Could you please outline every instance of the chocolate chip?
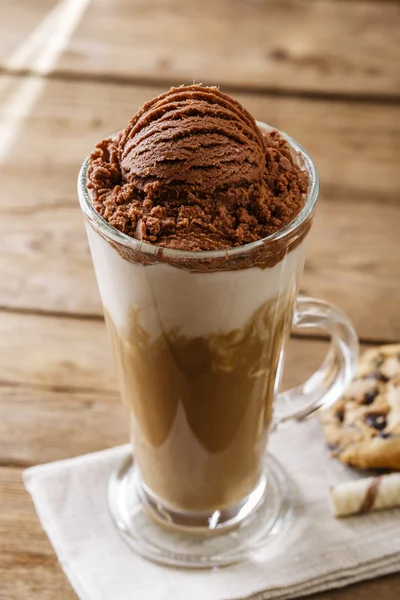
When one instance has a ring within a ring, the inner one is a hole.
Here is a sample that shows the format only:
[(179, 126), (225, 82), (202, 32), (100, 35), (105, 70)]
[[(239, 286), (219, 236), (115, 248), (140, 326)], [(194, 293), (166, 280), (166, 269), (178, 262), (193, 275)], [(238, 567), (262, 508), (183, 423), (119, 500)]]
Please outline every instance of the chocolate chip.
[(392, 434), (388, 432), (379, 432), (377, 436), (378, 437), (385, 439), (387, 439), (393, 436), (392, 435)]
[(380, 372), (378, 377), (379, 381), (383, 382), (387, 382), (389, 381), (389, 377), (388, 377), (382, 373), (381, 374)]
[(375, 388), (375, 389), (369, 391), (364, 394), (363, 403), (366, 405), (370, 405), (374, 400), (377, 395), (378, 395), (379, 391), (379, 390)]
[(378, 430), (383, 430), (386, 426), (386, 415), (381, 413), (370, 413), (365, 417), (365, 421), (367, 425), (374, 428)]
[(340, 452), (340, 444), (338, 443), (333, 443), (335, 444), (329, 443), (328, 446), (329, 450), (333, 453), (331, 454), (339, 454)]
[(335, 411), (335, 416), (337, 420), (341, 423), (343, 423), (344, 419), (344, 410), (342, 409)]
[(389, 378), (385, 375), (382, 373), (378, 371), (375, 371), (365, 376), (365, 379), (372, 379), (377, 380), (383, 382), (388, 382), (389, 380)]

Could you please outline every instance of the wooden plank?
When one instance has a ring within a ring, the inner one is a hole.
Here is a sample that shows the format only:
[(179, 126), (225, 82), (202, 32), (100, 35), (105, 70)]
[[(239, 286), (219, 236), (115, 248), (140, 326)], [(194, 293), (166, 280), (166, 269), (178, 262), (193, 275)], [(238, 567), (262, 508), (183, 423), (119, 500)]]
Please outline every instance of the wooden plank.
[(0, 311), (0, 382), (30, 386), (72, 390), (95, 391), (99, 394), (117, 390), (109, 345), (106, 338), (105, 326), (103, 322), (65, 318), (15, 314)]
[[(82, 347), (79, 343), (79, 332), (82, 337), (86, 335), (85, 323), (71, 322), (70, 328), (76, 330), (75, 344), (70, 336), (66, 339), (64, 330), (57, 327), (57, 319), (38, 317), (23, 317), (21, 323), (26, 336), (24, 345), (27, 354), (31, 357), (31, 347), (36, 346), (36, 340), (31, 338), (32, 320), (36, 321), (37, 340), (43, 336), (41, 366), (29, 359), (21, 364), (19, 374), (15, 375), (14, 383), (21, 383), (24, 387), (3, 385), (0, 389), (1, 396), (0, 411), (0, 437), (2, 441), (0, 460), (5, 464), (15, 464), (28, 465), (51, 461), (91, 452), (123, 443), (128, 439), (127, 428), (116, 388), (105, 390), (105, 385), (114, 377), (112, 364), (99, 364), (95, 345), (99, 344), (99, 339), (93, 340), (91, 346)], [(285, 373), (284, 388), (297, 385), (319, 366), (326, 349), (325, 342), (293, 339), (290, 343)], [(88, 382), (96, 390), (89, 392), (76, 391), (82, 384), (82, 364), (85, 357), (88, 365), (93, 363), (98, 365), (98, 374)], [(46, 370), (47, 381), (62, 382), (61, 369), (67, 363), (71, 364), (68, 379), (68, 391), (43, 388), (43, 371)], [(11, 344), (12, 357), (23, 349)], [(53, 329), (53, 341), (48, 343), (47, 332)], [(106, 340), (100, 346), (100, 351), (107, 353)], [(54, 356), (54, 346), (60, 348), (57, 359)], [(97, 328), (102, 331), (102, 325), (98, 322)], [(36, 384), (41, 387), (28, 387)], [(3, 357), (0, 363), (4, 364)]]
[(42, 389), (14, 387), (1, 387), (0, 419), (1, 459), (3, 464), (21, 465), (25, 466), (52, 461), (97, 451), (127, 442), (129, 438), (122, 407), (117, 393), (100, 394), (96, 392), (81, 393), (71, 390), (67, 392)]
[[(207, 83), (265, 89), (305, 92), (322, 92), (395, 96), (400, 92), (398, 63), (399, 59), (398, 32), (400, 13), (398, 4), (371, 0), (362, 2), (327, 0), (320, 2), (305, 0), (272, 0), (244, 2), (233, 0), (205, 0), (199, 4), (196, 0), (152, 0), (116, 0), (112, 4), (98, 0), (92, 0), (81, 15), (81, 3), (76, 3), (61, 13), (52, 24), (52, 31), (63, 31), (66, 17), (74, 21), (73, 12), (80, 13), (71, 31), (63, 35), (64, 52), (58, 58), (59, 48), (52, 47), (51, 36), (43, 36), (40, 51), (50, 69), (59, 73), (92, 74), (103, 77), (173, 82), (178, 84), (195, 80)], [(35, 52), (20, 64), (20, 68), (41, 68)], [(15, 21), (10, 8), (5, 16), (8, 23)], [(56, 66), (52, 65), (51, 52), (56, 54)], [(6, 55), (3, 65), (8, 66)]]
[[(100, 139), (123, 126), (145, 101), (164, 91), (165, 87), (124, 85), (44, 80), (33, 76), (27, 78), (0, 76), (1, 122), (12, 128), (13, 136), (3, 152), (0, 164), (1, 190), (1, 204), (7, 204), (16, 211), (25, 208), (60, 205), (75, 205), (77, 172), (83, 159)], [(397, 158), (399, 150), (400, 124), (400, 106), (340, 101), (313, 100), (276, 97), (260, 94), (238, 93), (234, 96), (258, 119), (269, 123), (288, 132), (306, 148), (314, 159), (320, 174), (324, 192), (332, 198), (345, 198), (346, 202), (365, 198), (394, 201), (398, 199), (399, 175)], [(35, 99), (30, 106), (28, 100), (32, 95)], [(25, 177), (20, 177), (23, 163)]]
[(26, 42), (27, 36), (41, 24), (53, 7), (57, 4), (57, 0), (36, 0), (33, 2), (29, 0), (14, 0), (11, 2), (4, 1), (0, 2), (0, 66)]
[(400, 339), (400, 322), (399, 315), (400, 293), (400, 264), (399, 241), (400, 204), (381, 205), (379, 200), (346, 204), (346, 200), (320, 203), (310, 236), (305, 270), (301, 284), (301, 291), (309, 295), (325, 298), (343, 309), (351, 319), (361, 339), (388, 342)]
[[(35, 555), (48, 556), (52, 556), (52, 550), (41, 530), (33, 518), (33, 507), (30, 502), (28, 494), (24, 491), (22, 480), (22, 469), (5, 467), (0, 467), (0, 496), (2, 509), (0, 512), (0, 553), (13, 553), (23, 550), (27, 553)], [(19, 535), (14, 534), (18, 531)]]
[(92, 266), (81, 214), (77, 206), (69, 207), (59, 206), (29, 210), (19, 215), (5, 213), (0, 220), (0, 270), (4, 276), (0, 289), (0, 305), (5, 306), (44, 311), (60, 311), (73, 314), (80, 313), (102, 315), (102, 309)]
[[(346, 202), (331, 200), (325, 196), (318, 209), (313, 229), (309, 237), (308, 256), (301, 286), (301, 292), (333, 301), (349, 314), (362, 338), (380, 340), (400, 339), (400, 322), (398, 318), (398, 309), (400, 297), (400, 259), (398, 251), (398, 224), (400, 217), (400, 207), (394, 204), (380, 205), (372, 201)], [(81, 218), (78, 209), (61, 208), (37, 210), (31, 214), (19, 216), (4, 214), (0, 224), (0, 269), (4, 275), (0, 293), (1, 305), (33, 309), (101, 315), (101, 307)]]
[[(110, 403), (110, 396), (116, 398), (117, 385), (104, 323), (96, 320), (65, 318), (54, 317), (45, 315), (15, 314), (0, 310), (0, 385), (4, 387), (11, 386), (33, 387), (69, 393), (71, 391), (89, 393), (87, 400), (89, 412), (97, 410), (97, 405), (93, 405), (94, 396), (102, 394), (106, 403)], [(290, 342), (285, 383), (286, 387), (296, 385), (321, 362), (327, 347), (324, 341), (293, 338)], [(9, 426), (13, 429), (12, 420), (4, 429), (4, 436)], [(7, 422), (7, 409), (1, 408), (6, 412), (3, 416)], [(35, 410), (36, 404), (30, 410)], [(18, 389), (16, 393), (18, 399)]]
[[(287, 130), (308, 148), (319, 168), (322, 182), (322, 193), (314, 227), (310, 237), (308, 260), (302, 287), (307, 293), (325, 297), (341, 306), (352, 318), (361, 336), (367, 339), (388, 340), (400, 338), (400, 325), (397, 308), (400, 295), (400, 264), (396, 223), (399, 219), (400, 205), (398, 201), (399, 175), (397, 163), (400, 122), (400, 108), (354, 103), (299, 100), (268, 97), (256, 94), (242, 94), (237, 96), (257, 117)], [(101, 315), (101, 310), (76, 197), (76, 178), (81, 160), (96, 141), (126, 121), (142, 102), (160, 92), (161, 88), (152, 88), (52, 81), (44, 86), (36, 104), (23, 122), (0, 166), (0, 202), (3, 206), (0, 224), (0, 269), (4, 275), (0, 289), (0, 306)], [(10, 98), (26, 80), (12, 77), (0, 78), (3, 85), (3, 98)], [(18, 120), (11, 102), (4, 119)], [(371, 123), (376, 137), (371, 142)], [(27, 165), (21, 178), (21, 164)]]
[[(59, 459), (96, 450), (124, 442), (127, 436), (121, 408), (115, 393), (85, 393), (73, 391), (75, 384), (82, 385), (82, 373), (76, 372), (85, 359), (87, 366), (97, 362), (98, 374), (111, 365), (98, 364), (98, 355), (94, 350), (101, 340), (92, 340), (90, 357), (86, 356), (88, 347), (79, 343), (89, 338), (87, 326), (91, 322), (69, 319), (68, 335), (64, 326), (56, 327), (62, 320), (45, 317), (11, 315), (18, 318), (20, 330), (24, 332), (23, 340), (16, 334), (17, 324), (14, 320), (9, 330), (14, 332), (21, 344), (18, 355), (32, 357), (32, 351), (41, 344), (42, 365), (37, 361), (28, 375), (20, 378), (21, 382), (43, 383), (43, 370), (47, 369), (47, 381), (57, 381), (69, 359), (74, 358), (68, 378), (69, 392), (19, 387), (1, 387), (0, 419), (1, 459), (2, 464), (12, 463), (31, 464)], [(0, 468), (0, 566), (0, 600), (52, 600), (56, 597), (61, 600), (71, 600), (75, 597), (59, 566), (35, 514), (31, 502), (23, 489), (20, 468)], [(295, 385), (315, 368), (326, 346), (322, 341), (292, 340), (289, 350), (285, 384)], [(354, 587), (341, 595), (331, 594), (316, 596), (315, 599), (372, 600), (377, 590), (381, 593), (379, 597), (385, 600), (386, 590), (400, 589), (400, 577)], [(15, 361), (17, 349), (11, 342), (10, 349)], [(28, 364), (29, 358), (20, 365), (20, 373)], [(4, 328), (0, 328), (0, 340), (5, 339)], [(102, 323), (94, 323), (97, 329), (102, 329)], [(58, 355), (54, 357), (54, 349), (59, 348)], [(97, 377), (96, 386), (103, 383)]]
[[(76, 596), (62, 572), (45, 534), (42, 530), (29, 497), (23, 488), (21, 470), (17, 468), (0, 468), (0, 501), (2, 509), (0, 513), (0, 600), (71, 600), (76, 600)], [(314, 595), (309, 600), (376, 600), (394, 600), (400, 593), (400, 574), (367, 582), (340, 590)]]
[(0, 594), (0, 600), (78, 600), (61, 568), (55, 555), (47, 557), (39, 555), (21, 553), (9, 554), (0, 554), (0, 577), (1, 581)]
[[(103, 323), (95, 321), (2, 313), (0, 317), (0, 378), (10, 377), (21, 386), (1, 388), (0, 418), (1, 464), (14, 463), (31, 464), (59, 459), (96, 450), (124, 442), (127, 436), (120, 405), (113, 388), (110, 361), (102, 361), (101, 356), (107, 354)], [(32, 504), (22, 486), (20, 468), (0, 468), (0, 564), (0, 600), (52, 600), (56, 597), (61, 600), (71, 600), (75, 597), (58, 564), (36, 517)], [(295, 385), (318, 364), (327, 344), (320, 341), (292, 340), (289, 350), (286, 384)], [(69, 392), (49, 390), (46, 386), (67, 385)], [(97, 392), (79, 392), (74, 388), (98, 386)]]
[[(26, 380), (32, 385), (43, 379), (37, 377), (37, 364), (30, 367), (28, 362), (20, 366), (27, 371), (24, 377), (20, 376), (25, 386), (11, 386), (3, 385), (0, 389), (1, 398), (0, 409), (0, 436), (1, 444), (0, 463), (26, 466), (65, 458), (92, 452), (124, 443), (128, 440), (128, 430), (116, 388), (105, 392), (100, 376), (100, 370), (103, 365), (99, 365), (98, 380), (92, 383), (100, 388), (91, 392), (75, 391), (81, 382), (77, 369), (83, 361), (83, 355), (88, 349), (72, 343), (59, 331), (58, 346), (63, 349), (64, 356), (58, 355), (58, 361), (54, 361), (53, 345), (46, 344), (47, 335), (42, 348), (43, 366), (51, 380), (57, 381), (60, 362), (75, 361), (68, 379), (68, 391), (33, 387), (27, 387)], [(289, 344), (283, 383), (284, 389), (300, 384), (319, 366), (327, 347), (326, 343), (321, 341), (292, 339)], [(37, 317), (37, 337), (49, 327), (55, 328), (53, 319), (46, 326), (46, 319)], [(93, 350), (87, 360), (96, 362), (97, 358)], [(109, 377), (112, 378), (112, 365), (108, 365)], [(26, 324), (27, 319), (23, 318), (24, 331), (28, 331)], [(101, 349), (105, 348), (105, 339)], [(83, 326), (82, 335), (86, 333)], [(27, 344), (28, 353), (31, 347)]]
[(32, 503), (22, 484), (22, 470), (14, 468), (0, 468), (0, 600), (76, 600), (77, 598), (63, 573), (51, 546), (38, 520)]

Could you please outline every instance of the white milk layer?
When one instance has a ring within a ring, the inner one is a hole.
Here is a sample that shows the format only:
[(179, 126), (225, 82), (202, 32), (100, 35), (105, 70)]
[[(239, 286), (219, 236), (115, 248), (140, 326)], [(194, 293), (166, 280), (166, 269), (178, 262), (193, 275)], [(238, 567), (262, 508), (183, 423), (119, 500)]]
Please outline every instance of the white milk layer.
[(190, 337), (229, 332), (241, 327), (252, 317), (257, 310), (269, 300), (277, 299), (296, 290), (296, 283), (303, 266), (305, 245), (304, 240), (273, 267), (263, 269), (256, 267), (241, 270), (206, 272), (193, 272), (161, 263), (148, 266), (132, 263), (125, 259), (100, 235), (87, 224), (87, 231), (102, 302), (118, 329), (126, 329), (132, 310), (137, 311), (140, 325), (145, 328), (151, 337), (159, 335), (163, 331), (172, 331)]

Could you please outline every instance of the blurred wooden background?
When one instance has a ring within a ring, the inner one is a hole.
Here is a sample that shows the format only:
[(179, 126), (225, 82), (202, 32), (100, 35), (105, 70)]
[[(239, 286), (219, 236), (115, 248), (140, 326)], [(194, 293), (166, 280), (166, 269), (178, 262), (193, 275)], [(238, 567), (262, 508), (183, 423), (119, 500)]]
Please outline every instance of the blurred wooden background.
[[(88, 249), (76, 195), (76, 178), (81, 161), (99, 139), (123, 125), (143, 102), (171, 86), (194, 81), (217, 85), (240, 100), (256, 117), (285, 130), (303, 144), (315, 159), (322, 181), (321, 199), (310, 240), (302, 291), (332, 300), (351, 316), (364, 345), (400, 340), (400, 4), (395, 0), (95, 0), (14, 0), (0, 2), (0, 549), (0, 600), (72, 600), (76, 598), (61, 570), (22, 485), (21, 474), (26, 466), (89, 452), (124, 442), (127, 438)], [(287, 385), (300, 382), (316, 366), (327, 344), (318, 338), (296, 337), (291, 343), (286, 375)], [(400, 575), (317, 596), (318, 600), (394, 600), (400, 596)]]

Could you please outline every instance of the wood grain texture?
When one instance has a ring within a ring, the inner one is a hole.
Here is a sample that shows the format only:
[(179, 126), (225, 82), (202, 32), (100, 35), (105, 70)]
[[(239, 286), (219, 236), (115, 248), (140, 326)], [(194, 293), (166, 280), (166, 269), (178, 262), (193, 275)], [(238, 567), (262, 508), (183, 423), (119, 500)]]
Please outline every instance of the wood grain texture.
[[(126, 441), (127, 433), (84, 230), (76, 198), (76, 177), (81, 160), (98, 140), (125, 123), (141, 104), (171, 85), (195, 80), (225, 86), (258, 118), (286, 130), (307, 148), (320, 170), (322, 186), (321, 200), (309, 242), (308, 260), (302, 284), (303, 292), (325, 297), (348, 311), (363, 339), (382, 340), (400, 339), (400, 258), (399, 254), (400, 190), (400, 106), (399, 45), (400, 5), (397, 1), (363, 0), (156, 0), (92, 0), (86, 1), (15, 0), (0, 2), (0, 72), (28, 72), (28, 77), (0, 75), (0, 592), (0, 600), (77, 600), (37, 519), (32, 503), (22, 484), (22, 467), (99, 450)], [(298, 384), (317, 367), (327, 347), (327, 342), (297, 338), (290, 341), (285, 373), (285, 388)], [(314, 596), (312, 600), (394, 600), (400, 597), (400, 575)]]
[(0, 312), (0, 382), (26, 386), (36, 386), (49, 389), (85, 391), (95, 391), (99, 394), (117, 390), (111, 356), (104, 323), (96, 321), (29, 315), (25, 315)]
[[(35, 317), (37, 337), (45, 333), (42, 345), (42, 366), (36, 365), (35, 370), (27, 364), (21, 364), (20, 384), (15, 381), (13, 386), (2, 384), (0, 388), (0, 417), (1, 463), (27, 466), (66, 458), (92, 452), (128, 442), (128, 429), (117, 389), (105, 389), (108, 381), (113, 381), (113, 368), (112, 364), (98, 365), (99, 374), (103, 369), (108, 371), (104, 378), (90, 383), (99, 387), (91, 391), (77, 391), (82, 385), (82, 375), (77, 371), (88, 346), (82, 346), (76, 341), (71, 344), (71, 335), (67, 339), (63, 330), (52, 319), (46, 324), (47, 317)], [(327, 348), (326, 342), (316, 340), (292, 339), (289, 344), (282, 388), (286, 389), (300, 384), (319, 366)], [(68, 390), (50, 389), (43, 384), (43, 369), (47, 370), (47, 382), (60, 381), (60, 372), (69, 360)], [(27, 331), (32, 329), (32, 317), (23, 317), (21, 323), (32, 343), (23, 345), (29, 353), (37, 343)], [(89, 333), (83, 323), (70, 324), (76, 330), (80, 327), (82, 336)], [(57, 346), (63, 348), (64, 355), (54, 356), (54, 344), (58, 337)], [(99, 361), (93, 350), (86, 358), (87, 364)], [(98, 337), (91, 342), (100, 345), (101, 352), (107, 342)], [(11, 344), (13, 356), (24, 349)], [(54, 338), (49, 342), (46, 333), (51, 328)], [(98, 330), (103, 330), (102, 323), (97, 323)], [(24, 376), (21, 369), (28, 370)], [(29, 318), (31, 326), (26, 325)]]
[[(19, 374), (13, 373), (13, 386), (1, 384), (0, 422), (1, 460), (4, 464), (29, 465), (56, 460), (91, 452), (123, 443), (128, 440), (128, 432), (114, 379), (113, 365), (108, 363), (99, 364), (96, 346), (106, 355), (108, 350), (101, 322), (96, 324), (99, 335), (90, 338), (87, 345), (80, 344), (80, 339), (93, 333), (93, 328), (87, 328), (85, 322), (70, 322), (68, 337), (59, 325), (60, 320), (46, 317), (25, 317), (21, 319), (25, 342), (10, 340), (10, 363), (16, 355), (25, 352), (30, 356), (33, 348), (37, 346), (41, 337), (41, 357), (34, 366), (31, 362), (20, 361)], [(325, 342), (294, 339), (290, 341), (285, 373), (284, 387), (291, 387), (300, 383), (318, 367), (328, 346)], [(83, 384), (93, 387), (93, 391), (79, 391)], [(59, 389), (62, 381), (66, 382), (67, 390)], [(51, 389), (51, 382), (57, 382), (58, 389)], [(86, 361), (86, 373), (84, 378), (82, 365)], [(47, 332), (52, 330), (52, 339), (48, 338)], [(55, 356), (55, 348), (63, 349)], [(93, 374), (97, 364), (96, 376)]]
[(1, 390), (0, 417), (1, 461), (5, 464), (27, 466), (66, 458), (97, 451), (128, 442), (128, 428), (125, 422), (122, 404), (117, 393), (100, 394), (96, 392), (56, 391), (41, 389), (3, 386)]
[[(75, 205), (77, 172), (83, 159), (98, 141), (124, 125), (145, 101), (165, 91), (165, 87), (106, 84), (52, 80), (30, 77), (0, 76), (0, 98), (2, 122), (9, 124), (14, 134), (1, 161), (1, 202), (18, 212), (26, 208), (61, 205), (68, 206)], [(238, 93), (234, 95), (256, 118), (288, 132), (304, 146), (314, 159), (320, 173), (323, 191), (333, 198), (344, 198), (348, 201), (379, 198), (380, 202), (397, 202), (400, 182), (397, 157), (400, 150), (400, 106), (354, 102), (298, 99), (277, 97), (254, 93)], [(33, 101), (21, 110), (21, 105), (32, 90), (35, 94)], [(24, 178), (20, 176), (24, 164)]]
[[(36, 363), (36, 372), (21, 377), (21, 386), (1, 386), (0, 421), (1, 459), (3, 463), (27, 465), (65, 458), (126, 442), (127, 432), (117, 394), (111, 391), (81, 392), (75, 390), (73, 386), (82, 384), (82, 374), (75, 379), (77, 366), (81, 364), (88, 347), (79, 344), (79, 338), (84, 339), (94, 331), (90, 322), (90, 331), (86, 329), (87, 322), (68, 319), (73, 335), (57, 325), (62, 319), (18, 315), (21, 329), (25, 334), (25, 343), (18, 349), (21, 356), (26, 352), (29, 356), (40, 340), (43, 365)], [(0, 600), (72, 600), (76, 598), (64, 576), (35, 514), (33, 506), (22, 484), (22, 469), (17, 467), (2, 467), (0, 473)], [(286, 385), (296, 385), (317, 366), (326, 347), (324, 342), (295, 339), (289, 345), (286, 374)], [(345, 590), (312, 596), (316, 600), (372, 600), (378, 592), (380, 600), (392, 600), (391, 592), (400, 592), (400, 575), (358, 585)], [(43, 388), (43, 369), (47, 371), (47, 382), (58, 378), (72, 355), (76, 363), (70, 363), (68, 392)], [(92, 353), (86, 360), (86, 365), (97, 360), (97, 355)], [(38, 388), (27, 386), (26, 381), (39, 384)], [(64, 349), (64, 356), (60, 350), (54, 358), (54, 348)], [(102, 323), (94, 323), (95, 328), (103, 329)], [(0, 331), (0, 339), (4, 338), (4, 326)], [(93, 348), (100, 342), (101, 336), (94, 341)], [(102, 372), (104, 365), (98, 365), (98, 373)], [(16, 323), (8, 331), (15, 331)], [(11, 344), (15, 353), (18, 346)], [(102, 385), (102, 381), (97, 380), (97, 385)]]
[[(100, 395), (109, 401), (117, 396), (117, 384), (104, 322), (95, 320), (63, 318), (44, 315), (18, 314), (0, 311), (0, 380), (3, 402), (7, 404), (7, 396), (3, 388), (16, 387), (16, 398), (20, 398), (18, 388), (35, 388), (68, 393), (79, 392), (90, 395), (86, 398), (90, 411), (93, 407), (93, 398)], [(294, 338), (290, 341), (284, 385), (290, 387), (298, 384), (309, 374), (318, 367), (326, 351), (327, 343), (323, 341)], [(2, 430), (5, 437), (9, 428), (13, 429), (12, 420), (14, 415), (7, 416), (7, 409), (1, 407), (4, 420), (10, 423)], [(22, 393), (32, 393), (24, 389)], [(36, 410), (36, 404), (30, 409)]]
[[(400, 257), (398, 251), (398, 226), (400, 207), (393, 204), (382, 206), (371, 201), (356, 204), (329, 200), (321, 201), (309, 239), (306, 267), (301, 283), (301, 292), (331, 300), (348, 313), (362, 338), (391, 341), (400, 338), (400, 318), (398, 310), (400, 295)], [(4, 214), (0, 224), (0, 270), (6, 275), (0, 286), (0, 305), (44, 311), (60, 311), (72, 314), (88, 314), (101, 315), (101, 307), (81, 217), (77, 208), (43, 209), (19, 216)]]
[[(400, 8), (397, 3), (368, 0), (363, 2), (327, 0), (320, 2), (305, 0), (219, 0), (204, 0), (200, 3), (195, 0), (117, 0), (112, 2), (91, 0), (52, 70), (56, 71), (115, 78), (167, 81), (178, 84), (195, 80), (214, 84), (261, 89), (306, 92), (371, 94), (375, 96), (397, 96), (400, 92), (398, 62), (400, 57), (398, 30), (400, 19)], [(24, 69), (35, 68), (37, 56), (36, 51), (21, 64)], [(49, 37), (43, 35), (40, 51), (48, 55)], [(13, 3), (8, 8), (6, 18), (14, 22)], [(6, 66), (9, 42), (1, 52)], [(54, 22), (51, 29), (56, 31), (60, 23)], [(60, 12), (61, 27), (66, 15)]]
[[(18, 468), (2, 467), (0, 473), (0, 600), (76, 600), (76, 596), (62, 572), (51, 547), (38, 521), (31, 501), (22, 484), (22, 470)], [(366, 582), (340, 590), (313, 595), (304, 599), (317, 600), (395, 600), (400, 593), (400, 574), (370, 582)]]
[(22, 479), (22, 470), (14, 468), (0, 468), (0, 600), (76, 600), (77, 598), (63, 573), (52, 548), (36, 516), (33, 505), (23, 486)]
[(57, 3), (57, 0), (14, 0), (11, 2), (4, 0), (0, 2), (0, 65), (5, 64), (8, 59), (23, 45), (33, 30), (40, 26)]
[[(360, 335), (365, 339), (391, 340), (400, 338), (400, 320), (398, 310), (400, 295), (400, 263), (397, 228), (400, 217), (398, 155), (400, 134), (400, 107), (266, 97), (258, 94), (239, 94), (238, 98), (261, 120), (268, 121), (288, 131), (308, 148), (320, 171), (322, 186), (321, 198), (309, 244), (308, 260), (301, 288), (307, 293), (324, 297), (342, 307), (354, 321)], [(3, 207), (0, 223), (0, 269), (4, 275), (0, 285), (0, 305), (34, 310), (101, 315), (101, 309), (76, 196), (76, 178), (81, 160), (96, 141), (125, 122), (142, 102), (160, 92), (161, 88), (50, 81), (45, 83), (36, 103), (21, 125), (0, 168), (0, 203)], [(10, 99), (26, 81), (16, 77), (1, 77), (3, 99)], [(9, 102), (7, 118), (17, 120), (13, 103)], [(371, 144), (371, 122), (376, 135)], [(22, 178), (20, 168), (22, 162), (26, 167)]]

